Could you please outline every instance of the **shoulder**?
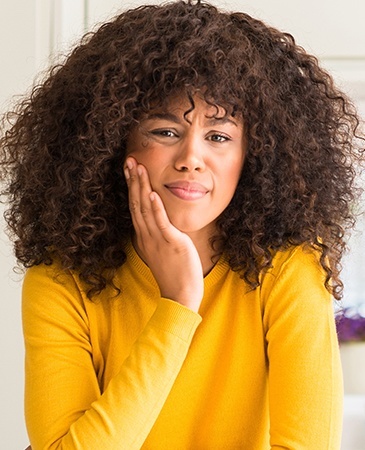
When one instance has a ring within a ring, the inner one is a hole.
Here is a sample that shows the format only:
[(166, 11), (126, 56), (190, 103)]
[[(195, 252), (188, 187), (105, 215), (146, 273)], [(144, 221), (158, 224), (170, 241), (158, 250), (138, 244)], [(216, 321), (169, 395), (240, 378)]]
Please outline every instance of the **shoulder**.
[(75, 341), (81, 338), (84, 342), (88, 342), (90, 326), (88, 300), (80, 288), (71, 272), (62, 268), (58, 261), (49, 265), (41, 264), (28, 269), (24, 278), (22, 294), (22, 321), (24, 338), (28, 352), (31, 345), (45, 346), (44, 345), (58, 342), (64, 344), (71, 339)]
[(303, 274), (307, 274), (311, 272), (317, 277), (324, 278), (325, 276), (324, 271), (320, 263), (320, 251), (313, 248), (312, 246), (303, 244), (304, 245), (291, 246), (283, 250), (278, 250), (273, 257), (272, 266), (263, 274), (262, 279), (263, 282), (273, 282), (283, 277), (289, 276), (293, 276), (296, 278), (300, 278)]
[(309, 339), (309, 335), (320, 330), (329, 330), (333, 333), (334, 322), (333, 307), (333, 298), (325, 286), (325, 273), (320, 263), (320, 252), (307, 246), (297, 246), (277, 253), (274, 258), (272, 268), (264, 275), (260, 290), (260, 300), (263, 317), (263, 325), (266, 333), (271, 332), (266, 336), (271, 337), (276, 336), (282, 340), (287, 339), (289, 335), (293, 336), (300, 331)]
[(32, 266), (26, 270), (23, 283), (23, 291), (33, 290), (37, 290), (38, 287), (43, 289), (47, 287), (51, 289), (59, 289), (63, 287), (67, 289), (75, 287), (80, 290), (76, 283), (75, 276), (70, 270), (64, 269), (58, 260), (54, 260), (51, 264), (41, 264)]
[(80, 285), (77, 281), (77, 277), (70, 270), (65, 270), (56, 259), (51, 265), (43, 264), (33, 266), (27, 269), (24, 277), (22, 289), (22, 301), (23, 313), (38, 311), (42, 310), (54, 314), (66, 309), (81, 310), (85, 310), (86, 295)]
[[(107, 308), (112, 304), (111, 300), (119, 298), (113, 287), (107, 287), (100, 293), (90, 299), (88, 296), (90, 285), (83, 281), (76, 270), (65, 269), (56, 257), (51, 264), (42, 264), (33, 266), (27, 269), (24, 277), (22, 289), (22, 297), (23, 309), (44, 307), (54, 309), (58, 307), (63, 308), (69, 308), (86, 311), (92, 310), (96, 308), (98, 311), (103, 308)], [(121, 277), (121, 268), (116, 272), (116, 277)]]
[(261, 300), (266, 307), (275, 304), (281, 303), (285, 304), (302, 303), (307, 306), (317, 307), (321, 304), (328, 304), (330, 302), (331, 296), (325, 286), (326, 274), (320, 262), (320, 252), (309, 245), (301, 245), (299, 246), (294, 246), (276, 253), (273, 259), (272, 267), (263, 274), (260, 287), (261, 291)]

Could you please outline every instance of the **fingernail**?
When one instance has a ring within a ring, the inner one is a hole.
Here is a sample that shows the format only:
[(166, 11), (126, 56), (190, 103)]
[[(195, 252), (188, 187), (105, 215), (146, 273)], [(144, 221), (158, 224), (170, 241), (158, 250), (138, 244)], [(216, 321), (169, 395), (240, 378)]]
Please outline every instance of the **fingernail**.
[(141, 166), (137, 166), (137, 172), (139, 176), (141, 176), (143, 172), (143, 171)]
[(126, 164), (128, 168), (128, 169), (132, 169), (133, 168), (133, 164), (131, 160), (129, 159), (126, 160)]
[(129, 180), (130, 179), (130, 175), (129, 170), (130, 169), (126, 168), (125, 167), (124, 172), (126, 180)]
[(152, 203), (154, 201), (156, 197), (155, 198), (155, 193), (153, 192), (151, 192), (149, 196)]

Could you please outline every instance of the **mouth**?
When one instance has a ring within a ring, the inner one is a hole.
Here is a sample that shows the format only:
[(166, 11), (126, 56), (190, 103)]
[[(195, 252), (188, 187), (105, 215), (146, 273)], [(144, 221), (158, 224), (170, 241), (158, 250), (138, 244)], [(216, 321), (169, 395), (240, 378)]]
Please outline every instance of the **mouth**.
[(169, 191), (171, 193), (178, 198), (184, 200), (191, 201), (198, 200), (204, 197), (209, 191), (209, 190), (199, 183), (193, 182), (179, 181), (175, 182), (164, 185)]

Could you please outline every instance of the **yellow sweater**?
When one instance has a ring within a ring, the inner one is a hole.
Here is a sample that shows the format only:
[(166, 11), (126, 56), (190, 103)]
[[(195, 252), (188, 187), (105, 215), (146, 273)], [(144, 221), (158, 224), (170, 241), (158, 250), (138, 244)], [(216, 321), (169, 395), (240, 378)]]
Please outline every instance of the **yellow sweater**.
[(104, 292), (92, 302), (88, 301), (76, 274), (61, 272), (58, 266), (36, 266), (27, 271), (23, 291), (23, 321), (26, 350), (26, 386), (25, 397), (26, 421), (33, 450), (56, 449), (77, 450), (138, 450), (220, 450), (224, 449), (263, 450), (270, 449), (315, 450), (340, 449), (342, 382), (331, 298), (323, 286), (323, 275), (315, 255), (298, 247), (276, 254), (273, 267), (263, 278), (261, 288), (247, 292), (247, 286), (222, 258), (205, 279), (205, 295), (198, 314), (170, 300), (162, 298), (151, 273), (130, 245), (127, 250), (128, 260), (119, 270), (116, 281), (123, 291), (118, 297), (108, 299), (108, 292)]

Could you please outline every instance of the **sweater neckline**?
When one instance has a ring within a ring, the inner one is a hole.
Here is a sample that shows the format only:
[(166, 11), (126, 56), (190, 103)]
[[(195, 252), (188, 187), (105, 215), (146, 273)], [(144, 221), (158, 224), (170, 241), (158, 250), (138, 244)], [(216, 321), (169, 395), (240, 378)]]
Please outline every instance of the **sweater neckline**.
[[(125, 249), (127, 257), (131, 264), (139, 274), (151, 284), (158, 287), (150, 269), (145, 263), (139, 256), (130, 240), (127, 244)], [(229, 265), (224, 255), (221, 255), (217, 262), (211, 270), (204, 278), (204, 282), (205, 288), (209, 288), (215, 284), (221, 279), (223, 275), (227, 273), (230, 269)]]

